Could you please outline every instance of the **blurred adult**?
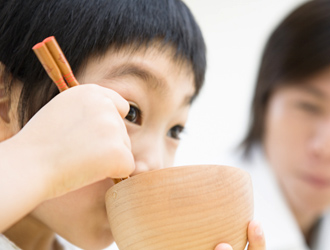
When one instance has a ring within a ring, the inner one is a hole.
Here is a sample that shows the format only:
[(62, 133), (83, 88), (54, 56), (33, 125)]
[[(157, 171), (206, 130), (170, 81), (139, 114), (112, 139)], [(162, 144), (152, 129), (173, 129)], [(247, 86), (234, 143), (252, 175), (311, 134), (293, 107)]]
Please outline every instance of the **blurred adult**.
[(241, 145), (241, 153), (239, 160), (229, 163), (244, 168), (250, 172), (253, 179), (255, 191), (255, 216), (263, 223), (268, 250), (321, 250), (330, 249), (330, 215), (329, 211), (330, 201), (330, 1), (311, 1), (303, 4), (294, 10), (278, 25), (269, 38), (263, 53), (252, 103), (251, 121), (246, 136)]

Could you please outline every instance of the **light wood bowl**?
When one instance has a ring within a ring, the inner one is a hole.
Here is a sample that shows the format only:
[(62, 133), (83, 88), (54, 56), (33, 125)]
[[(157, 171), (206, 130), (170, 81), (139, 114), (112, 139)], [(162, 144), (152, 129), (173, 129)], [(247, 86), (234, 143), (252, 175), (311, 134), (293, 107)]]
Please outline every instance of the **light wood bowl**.
[(124, 180), (110, 188), (106, 194), (106, 204), (108, 217), (114, 239), (120, 250), (213, 250), (218, 243), (229, 243), (236, 250), (243, 250), (247, 242), (247, 227), (253, 216), (253, 196), (251, 180), (249, 174), (241, 169), (227, 166), (209, 165), (197, 165), (168, 168), (144, 173)]

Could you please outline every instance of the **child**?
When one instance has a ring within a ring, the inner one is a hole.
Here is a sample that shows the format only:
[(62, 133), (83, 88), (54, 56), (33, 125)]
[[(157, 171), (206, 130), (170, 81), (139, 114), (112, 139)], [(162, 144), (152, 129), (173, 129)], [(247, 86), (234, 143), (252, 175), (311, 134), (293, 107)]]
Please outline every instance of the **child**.
[[(17, 0), (1, 2), (0, 7), (0, 52), (1, 70), (0, 143), (1, 209), (0, 215), (2, 242), (10, 240), (23, 249), (62, 249), (55, 237), (55, 232), (82, 249), (103, 249), (113, 242), (105, 210), (104, 197), (106, 191), (115, 183), (110, 179), (136, 175), (144, 171), (172, 166), (176, 149), (187, 118), (190, 106), (202, 86), (205, 72), (205, 46), (200, 30), (189, 10), (181, 1), (169, 0), (112, 0), (55, 0)], [(33, 45), (51, 35), (55, 36), (68, 60), (81, 86), (71, 88), (60, 94), (45, 72), (31, 49)], [(263, 238), (254, 233), (256, 225), (250, 226), (251, 250), (257, 250), (259, 243), (263, 244)], [(217, 249), (225, 249), (228, 245), (220, 244)]]

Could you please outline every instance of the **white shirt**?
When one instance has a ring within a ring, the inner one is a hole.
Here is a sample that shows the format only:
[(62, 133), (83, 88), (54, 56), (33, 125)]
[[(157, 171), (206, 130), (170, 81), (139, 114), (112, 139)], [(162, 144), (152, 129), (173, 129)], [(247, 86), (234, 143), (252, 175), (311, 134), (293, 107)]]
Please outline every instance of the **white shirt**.
[(330, 212), (325, 213), (317, 229), (312, 241), (312, 247), (310, 248), (306, 245), (304, 237), (291, 211), (282, 194), (273, 172), (269, 165), (265, 159), (261, 149), (256, 147), (252, 153), (251, 161), (237, 159), (237, 156), (234, 161), (229, 159), (225, 164), (241, 168), (250, 173), (253, 185), (254, 192), (255, 214), (255, 219), (261, 222), (265, 234), (267, 250), (330, 250)]
[[(64, 249), (67, 250), (84, 250), (73, 245), (61, 237), (59, 236), (57, 236), (57, 238), (61, 244), (62, 246), (63, 244)], [(118, 250), (118, 248), (116, 244), (114, 242), (112, 245), (102, 250)], [(0, 250), (2, 250), (1, 247)]]
[(0, 234), (0, 250), (20, 250), (20, 248), (19, 248), (7, 238), (2, 234)]

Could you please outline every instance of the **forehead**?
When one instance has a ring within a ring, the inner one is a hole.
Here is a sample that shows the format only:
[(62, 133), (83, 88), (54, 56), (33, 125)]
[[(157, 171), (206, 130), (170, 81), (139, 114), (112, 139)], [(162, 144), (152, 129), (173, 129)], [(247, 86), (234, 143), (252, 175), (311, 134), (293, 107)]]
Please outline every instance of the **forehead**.
[(324, 99), (329, 99), (330, 97), (330, 67), (327, 68), (319, 72), (318, 73), (304, 79), (292, 81), (284, 82), (278, 86), (277, 90), (281, 90), (280, 91), (276, 91), (274, 92), (297, 94), (307, 94), (311, 96), (313, 96), (321, 100)]
[[(112, 89), (120, 93), (129, 91), (132, 92), (137, 85), (147, 93), (150, 98), (159, 98), (175, 101), (172, 105), (176, 105), (176, 101), (178, 101), (186, 105), (190, 105), (194, 99), (196, 91), (193, 71), (191, 65), (181, 60), (175, 60), (171, 49), (160, 49), (155, 46), (135, 50), (131, 49), (116, 51), (110, 49), (102, 56), (90, 58), (85, 67), (77, 76), (79, 83), (95, 83)], [(168, 98), (174, 95), (176, 98)]]
[[(111, 78), (126, 74), (149, 78), (156, 76), (160, 80), (174, 80), (188, 83), (194, 86), (194, 75), (191, 64), (186, 60), (175, 57), (175, 51), (170, 47), (161, 47), (156, 44), (148, 47), (143, 46), (137, 49), (135, 48), (123, 48), (119, 50), (110, 49), (100, 56), (94, 56), (88, 59), (84, 68), (78, 72), (79, 77), (86, 78), (89, 74), (98, 75), (103, 75), (104, 77)], [(156, 87), (151, 85), (150, 87)]]

